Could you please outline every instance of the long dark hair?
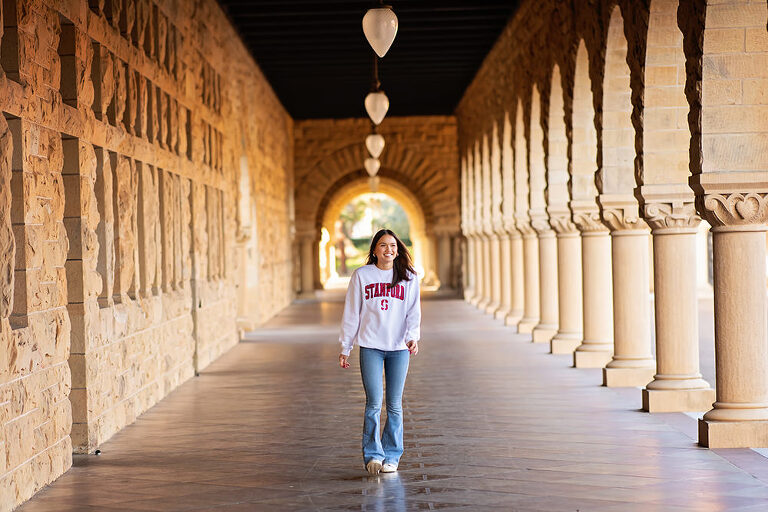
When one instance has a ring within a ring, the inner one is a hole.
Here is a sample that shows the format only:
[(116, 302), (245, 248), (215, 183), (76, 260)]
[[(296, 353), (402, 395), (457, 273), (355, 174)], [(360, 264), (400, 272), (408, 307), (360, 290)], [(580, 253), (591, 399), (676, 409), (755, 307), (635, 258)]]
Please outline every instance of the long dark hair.
[(377, 260), (374, 251), (380, 239), (385, 235), (390, 235), (395, 239), (397, 246), (397, 255), (393, 263), (393, 275), (391, 285), (392, 287), (402, 281), (407, 281), (411, 280), (411, 274), (415, 275), (415, 271), (413, 267), (411, 256), (405, 245), (394, 232), (388, 229), (381, 229), (376, 233), (372, 239), (366, 264), (376, 264)]

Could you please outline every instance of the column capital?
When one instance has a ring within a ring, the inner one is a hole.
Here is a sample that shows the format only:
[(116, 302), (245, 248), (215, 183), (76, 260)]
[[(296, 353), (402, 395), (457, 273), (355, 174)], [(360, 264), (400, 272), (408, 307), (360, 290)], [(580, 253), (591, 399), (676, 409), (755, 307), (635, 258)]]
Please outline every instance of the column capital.
[(553, 230), (558, 234), (571, 234), (578, 233), (578, 229), (572, 220), (571, 211), (566, 208), (548, 208), (549, 222)]
[(634, 196), (628, 195), (617, 195), (601, 194), (598, 198), (601, 210), (601, 215), (603, 223), (609, 228), (611, 232), (642, 231), (647, 230), (647, 225), (644, 220), (640, 217), (638, 204)]
[(528, 213), (530, 220), (531, 227), (539, 234), (547, 233), (552, 231), (546, 210), (542, 208), (543, 209), (531, 209)]
[(651, 228), (654, 234), (669, 233), (690, 233), (696, 231), (701, 219), (696, 212), (693, 192), (687, 184), (679, 183), (675, 184), (658, 184), (644, 185), (636, 189), (643, 201), (641, 208), (643, 218)]
[(695, 233), (701, 220), (696, 211), (693, 198), (692, 197), (684, 201), (671, 201), (655, 200), (651, 202), (646, 202), (643, 207), (643, 216), (648, 225), (651, 227), (652, 233), (657, 234), (668, 232), (675, 232), (682, 233), (684, 232)]
[(700, 212), (713, 227), (733, 226), (745, 226), (759, 224), (766, 224), (768, 220), (768, 192), (726, 192), (707, 194), (696, 197)]
[(604, 232), (609, 230), (601, 223), (599, 209), (596, 202), (592, 201), (578, 201), (572, 200), (570, 203), (570, 208), (573, 213), (571, 219), (581, 233), (591, 233)]

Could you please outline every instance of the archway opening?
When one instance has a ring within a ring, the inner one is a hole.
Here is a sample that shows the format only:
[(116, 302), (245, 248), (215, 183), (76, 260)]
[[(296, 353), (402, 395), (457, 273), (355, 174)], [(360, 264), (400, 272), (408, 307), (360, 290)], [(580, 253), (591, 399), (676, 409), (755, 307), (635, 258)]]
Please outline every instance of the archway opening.
[(323, 257), (326, 253), (330, 256), (325, 263), (325, 270), (328, 274), (327, 278), (349, 277), (354, 270), (365, 264), (372, 236), (380, 229), (386, 228), (395, 232), (412, 253), (413, 245), (410, 234), (410, 223), (405, 210), (393, 197), (381, 192), (368, 192), (357, 196), (344, 206), (332, 227), (323, 227), (324, 232), (331, 228), (333, 233), (323, 234), (321, 244), (326, 240), (329, 245), (331, 238), (335, 241), (325, 251), (321, 250), (321, 269), (323, 269)]
[(318, 249), (319, 279), (322, 288), (346, 287), (349, 275), (366, 261), (371, 236), (378, 230), (385, 227), (394, 231), (404, 242), (411, 253), (419, 278), (424, 278), (429, 262), (429, 245), (425, 227), (425, 216), (417, 199), (409, 189), (396, 181), (381, 177), (376, 191), (372, 191), (368, 179), (356, 180), (343, 186), (332, 195), (319, 219), (321, 234)]

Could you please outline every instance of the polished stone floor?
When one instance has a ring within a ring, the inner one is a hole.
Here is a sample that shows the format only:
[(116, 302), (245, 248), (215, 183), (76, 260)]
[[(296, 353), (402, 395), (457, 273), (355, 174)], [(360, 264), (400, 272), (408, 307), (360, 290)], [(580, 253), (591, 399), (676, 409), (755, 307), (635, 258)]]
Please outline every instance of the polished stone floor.
[(348, 371), (337, 367), (340, 302), (297, 302), (206, 369), (101, 447), (103, 454), (76, 457), (74, 468), (19, 509), (23, 512), (113, 511), (247, 511), (348, 510), (397, 512), (410, 510), (515, 511), (768, 511), (768, 460), (754, 450), (708, 450), (695, 446), (695, 418), (681, 414), (651, 415), (639, 412), (640, 390), (600, 388), (600, 370), (573, 370), (568, 357), (548, 355), (545, 345), (533, 344), (459, 300), (436, 297), (425, 301), (421, 353), (412, 360), (404, 401), (406, 451), (398, 474), (368, 477), (363, 471), (359, 445), (364, 399), (355, 357)]

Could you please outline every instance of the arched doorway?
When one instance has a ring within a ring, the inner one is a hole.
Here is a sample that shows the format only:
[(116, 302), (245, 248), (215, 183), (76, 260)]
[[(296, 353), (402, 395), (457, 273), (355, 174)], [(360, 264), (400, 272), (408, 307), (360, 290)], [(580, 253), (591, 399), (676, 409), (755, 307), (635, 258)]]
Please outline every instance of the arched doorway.
[[(426, 285), (440, 286), (437, 276), (435, 249), (426, 234), (425, 215), (416, 197), (408, 188), (396, 181), (385, 177), (380, 177), (377, 193), (390, 198), (402, 208), (408, 221), (410, 239), (412, 243), (412, 254), (417, 271)], [(335, 260), (334, 248), (338, 242), (336, 230), (336, 224), (342, 212), (353, 200), (371, 192), (369, 180), (361, 177), (342, 186), (331, 195), (324, 210), (319, 213), (319, 223), (321, 231), (319, 246), (320, 282), (325, 287), (332, 274), (333, 260)]]

